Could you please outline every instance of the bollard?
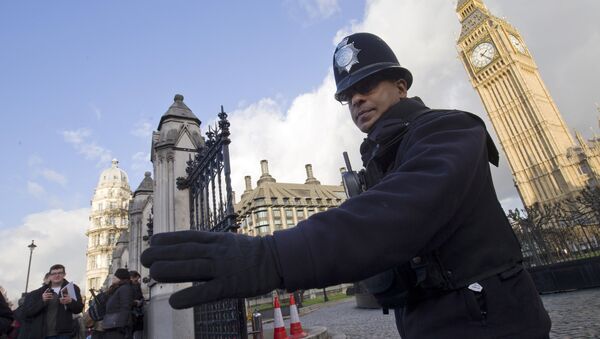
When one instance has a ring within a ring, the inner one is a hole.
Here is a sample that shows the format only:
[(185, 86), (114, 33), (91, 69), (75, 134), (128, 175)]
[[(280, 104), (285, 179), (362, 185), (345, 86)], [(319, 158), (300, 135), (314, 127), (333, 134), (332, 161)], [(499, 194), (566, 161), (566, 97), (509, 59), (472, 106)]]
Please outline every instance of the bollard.
[(248, 334), (252, 334), (254, 339), (263, 339), (262, 314), (257, 311), (256, 308), (252, 314), (252, 332)]

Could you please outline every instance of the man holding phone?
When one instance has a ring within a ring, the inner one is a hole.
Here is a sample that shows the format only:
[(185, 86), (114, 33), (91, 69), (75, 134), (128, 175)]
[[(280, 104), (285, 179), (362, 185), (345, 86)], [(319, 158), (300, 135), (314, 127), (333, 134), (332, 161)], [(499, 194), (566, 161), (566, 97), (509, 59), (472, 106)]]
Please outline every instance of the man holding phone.
[[(26, 331), (28, 334), (27, 338), (66, 339), (70, 338), (74, 329), (73, 322), (73, 315), (80, 313), (83, 309), (83, 305), (79, 287), (74, 284), (72, 289), (66, 287), (69, 283), (65, 278), (66, 273), (64, 265), (56, 264), (51, 267), (49, 271), (49, 282), (38, 289), (33, 291), (26, 296), (24, 304), (24, 315), (27, 320), (27, 324), (30, 328)], [(73, 295), (68, 294), (70, 289)]]

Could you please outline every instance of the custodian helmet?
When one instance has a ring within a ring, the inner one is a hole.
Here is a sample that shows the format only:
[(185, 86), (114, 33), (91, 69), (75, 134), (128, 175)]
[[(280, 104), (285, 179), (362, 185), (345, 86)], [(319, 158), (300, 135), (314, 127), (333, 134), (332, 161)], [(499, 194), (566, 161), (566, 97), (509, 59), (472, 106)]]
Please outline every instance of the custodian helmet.
[(355, 33), (344, 38), (336, 47), (333, 58), (333, 68), (337, 89), (335, 94), (336, 98), (342, 92), (361, 80), (371, 75), (384, 70), (397, 73), (399, 78), (404, 79), (407, 83), (407, 88), (410, 88), (412, 81), (412, 74), (405, 68), (401, 67), (394, 53), (384, 40), (373, 34), (369, 33)]

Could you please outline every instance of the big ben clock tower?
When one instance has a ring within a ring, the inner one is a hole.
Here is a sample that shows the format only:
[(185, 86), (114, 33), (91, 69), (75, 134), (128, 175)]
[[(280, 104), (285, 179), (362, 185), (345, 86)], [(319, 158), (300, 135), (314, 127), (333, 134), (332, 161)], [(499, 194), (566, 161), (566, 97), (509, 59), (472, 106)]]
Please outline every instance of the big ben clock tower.
[(537, 202), (543, 203), (556, 201), (566, 197), (595, 180), (596, 168), (592, 169), (580, 147), (576, 146), (556, 106), (542, 80), (535, 62), (522, 37), (516, 29), (506, 21), (491, 15), (482, 0), (459, 0), (456, 8), (462, 27), (457, 43), (460, 56), (473, 86), (477, 90), (491, 121), (508, 160), (517, 189), (525, 206), (530, 206)]

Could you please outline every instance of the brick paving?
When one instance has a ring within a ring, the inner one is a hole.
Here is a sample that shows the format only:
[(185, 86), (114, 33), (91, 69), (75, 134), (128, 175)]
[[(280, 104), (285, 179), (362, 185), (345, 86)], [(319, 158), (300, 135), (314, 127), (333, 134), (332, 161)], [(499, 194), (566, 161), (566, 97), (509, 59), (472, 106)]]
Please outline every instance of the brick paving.
[[(326, 326), (331, 332), (343, 333), (349, 338), (400, 338), (395, 326), (393, 314), (385, 315), (379, 310), (356, 309), (354, 298), (341, 301), (326, 304), (307, 314), (301, 315), (302, 324), (306, 327), (319, 326)], [(600, 289), (585, 290), (545, 295), (541, 296), (545, 306), (549, 313), (553, 323), (550, 338), (559, 339), (600, 338)], [(265, 324), (265, 328), (272, 328), (272, 324)]]
[(552, 320), (552, 328), (550, 337), (558, 339), (593, 338), (600, 338), (600, 289), (585, 290), (544, 295), (542, 297), (545, 306)]

